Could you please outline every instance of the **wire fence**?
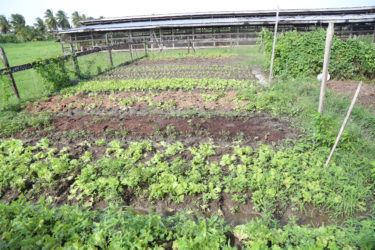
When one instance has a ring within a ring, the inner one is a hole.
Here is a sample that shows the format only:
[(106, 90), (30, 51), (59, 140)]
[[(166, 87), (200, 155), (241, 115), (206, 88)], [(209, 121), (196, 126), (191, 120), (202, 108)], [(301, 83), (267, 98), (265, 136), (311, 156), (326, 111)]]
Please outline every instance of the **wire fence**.
[[(147, 55), (147, 45), (143, 43), (142, 44), (129, 43), (125, 44), (104, 47), (82, 52), (77, 52), (75, 60), (74, 59), (74, 55), (60, 56), (61, 60), (64, 60), (70, 79), (77, 81), (88, 80), (103, 72), (110, 70), (120, 65), (127, 64), (144, 57)], [(9, 77), (9, 73), (13, 76), (15, 84), (18, 90), (20, 99), (23, 100), (30, 100), (44, 96), (46, 94), (45, 89), (45, 85), (41, 76), (35, 69), (35, 63), (31, 63), (9, 67), (6, 67), (4, 62), (5, 68), (0, 69), (0, 93), (10, 89), (11, 83)], [(20, 100), (13, 94), (6, 96), (2, 93), (0, 104), (0, 109), (2, 109), (8, 105), (16, 105)], [(74, 64), (76, 60), (79, 70), (79, 74), (77, 74)], [(48, 63), (49, 59), (44, 59)]]

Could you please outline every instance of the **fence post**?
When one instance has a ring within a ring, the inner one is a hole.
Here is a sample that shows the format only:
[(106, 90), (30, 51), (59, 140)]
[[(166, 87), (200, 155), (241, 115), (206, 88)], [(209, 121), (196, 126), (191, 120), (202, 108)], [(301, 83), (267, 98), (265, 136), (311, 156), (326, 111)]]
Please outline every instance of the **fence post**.
[(70, 47), (73, 63), (74, 70), (76, 74), (76, 76), (79, 76), (79, 67), (78, 62), (73, 46), (72, 42), (70, 42)]
[(324, 108), (324, 104), (326, 92), (326, 85), (328, 72), (330, 56), (332, 40), (333, 35), (334, 31), (334, 23), (329, 23), (327, 30), (326, 39), (325, 50), (323, 66), (323, 71), (321, 85), (318, 113), (323, 114)]
[(131, 43), (129, 44), (129, 48), (131, 59), (132, 62), (133, 60), (133, 55), (132, 48), (132, 44)]
[(108, 53), (111, 66), (112, 68), (113, 66), (112, 51), (110, 44), (109, 46), (108, 33), (106, 33), (105, 38), (106, 38), (106, 42), (108, 47)]
[(276, 18), (274, 32), (274, 36), (273, 45), (271, 61), (270, 67), (269, 82), (269, 87), (271, 87), (272, 74), (273, 68), (274, 58), (275, 50), (277, 35), (278, 22), (279, 16), (279, 6), (277, 6)]
[(148, 45), (146, 41), (144, 43), (145, 52), (145, 56), (148, 57)]
[(20, 99), (19, 93), (17, 87), (12, 73), (9, 68), (10, 68), (9, 65), (4, 49), (0, 46), (0, 55), (1, 57), (5, 68), (9, 70), (9, 79), (10, 79), (13, 91), (17, 98)]

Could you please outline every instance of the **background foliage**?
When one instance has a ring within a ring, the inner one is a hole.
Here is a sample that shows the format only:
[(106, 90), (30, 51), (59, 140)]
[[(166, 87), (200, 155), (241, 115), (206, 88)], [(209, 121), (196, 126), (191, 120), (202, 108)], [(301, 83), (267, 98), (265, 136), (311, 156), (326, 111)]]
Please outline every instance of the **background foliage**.
[[(295, 77), (315, 75), (322, 73), (326, 34), (326, 30), (320, 29), (315, 32), (303, 33), (291, 32), (287, 32), (283, 35), (278, 35), (275, 51), (275, 58), (273, 71), (275, 75), (279, 75), (285, 77)], [(375, 46), (365, 42), (356, 40), (349, 39), (345, 42), (334, 35), (332, 44), (329, 71), (331, 77), (339, 79), (360, 79), (364, 78), (371, 79), (375, 79)], [(269, 68), (270, 60), (272, 52), (273, 34), (269, 30), (265, 30), (259, 34), (261, 38), (258, 42), (263, 48), (269, 60), (266, 60), (266, 67)]]

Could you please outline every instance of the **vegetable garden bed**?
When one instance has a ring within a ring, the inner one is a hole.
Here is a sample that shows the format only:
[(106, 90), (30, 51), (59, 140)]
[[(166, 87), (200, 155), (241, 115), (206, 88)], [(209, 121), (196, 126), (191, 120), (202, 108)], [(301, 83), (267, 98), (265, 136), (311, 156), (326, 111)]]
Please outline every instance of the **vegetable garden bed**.
[(374, 237), (375, 223), (373, 219), (374, 164), (365, 154), (355, 153), (347, 157), (358, 141), (347, 136), (329, 167), (323, 167), (334, 136), (328, 133), (329, 121), (320, 117), (314, 118), (317, 130), (304, 128), (295, 120), (298, 115), (305, 115), (302, 103), (311, 104), (300, 100), (314, 95), (314, 87), (301, 83), (292, 91), (284, 84), (269, 90), (257, 85), (251, 76), (251, 69), (247, 65), (227, 66), (238, 59), (189, 59), (145, 61), (100, 75), (95, 81), (85, 82), (62, 90), (58, 95), (31, 102), (11, 121), (19, 127), (2, 131), (0, 145), (0, 248), (43, 247), (133, 248), (140, 249), (160, 248), (173, 249), (215, 249), (248, 248), (261, 249), (274, 247), (329, 248), (355, 247), (371, 248)]

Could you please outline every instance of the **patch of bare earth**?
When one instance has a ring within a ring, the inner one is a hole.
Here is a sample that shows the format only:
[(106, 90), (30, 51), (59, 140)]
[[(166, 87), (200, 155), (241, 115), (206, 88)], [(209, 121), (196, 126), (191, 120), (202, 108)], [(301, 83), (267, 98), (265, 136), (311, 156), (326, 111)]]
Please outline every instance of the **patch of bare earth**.
[[(353, 81), (341, 81), (333, 80), (328, 82), (328, 88), (332, 89), (335, 93), (346, 96), (349, 98), (347, 99), (352, 99), (358, 86), (359, 82)], [(358, 103), (363, 106), (369, 109), (370, 111), (375, 112), (375, 85), (363, 83), (358, 97)]]
[[(115, 108), (119, 109), (134, 108), (141, 108), (158, 105), (161, 106), (170, 103), (172, 107), (178, 110), (187, 109), (212, 110), (233, 110), (237, 108), (243, 107), (248, 103), (244, 101), (238, 102), (235, 101), (237, 91), (233, 90), (222, 93), (218, 93), (214, 91), (172, 91), (166, 91), (149, 93), (140, 91), (120, 92), (111, 95), (105, 94), (98, 94), (94, 96), (90, 96), (86, 94), (79, 94), (66, 98), (63, 96), (55, 96), (46, 101), (40, 101), (29, 104), (24, 110), (39, 112), (41, 111), (62, 112), (67, 112), (72, 110), (81, 111), (90, 111), (96, 109), (102, 110), (104, 112)], [(214, 96), (218, 96), (217, 100), (211, 101), (204, 98), (206, 96)]]

